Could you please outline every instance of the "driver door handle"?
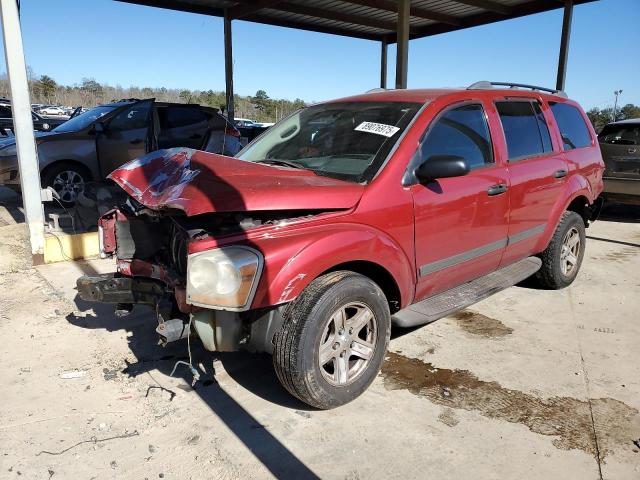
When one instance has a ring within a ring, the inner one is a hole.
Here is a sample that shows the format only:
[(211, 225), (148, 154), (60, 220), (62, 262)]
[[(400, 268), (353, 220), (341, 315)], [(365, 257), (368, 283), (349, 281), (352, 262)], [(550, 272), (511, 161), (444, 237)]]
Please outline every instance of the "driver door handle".
[(636, 153), (637, 149), (635, 148), (628, 148), (627, 152), (630, 154), (632, 154)]
[(566, 176), (568, 172), (564, 169), (561, 169), (554, 172), (554, 177), (557, 178), (562, 178)]
[(136, 139), (135, 139), (131, 141), (130, 140), (130, 144), (137, 145), (135, 144), (139, 144), (143, 142), (143, 140), (139, 138), (138, 138)]
[(492, 186), (488, 188), (487, 192), (488, 196), (493, 196), (502, 194), (506, 192), (508, 188), (507, 184), (500, 183)]

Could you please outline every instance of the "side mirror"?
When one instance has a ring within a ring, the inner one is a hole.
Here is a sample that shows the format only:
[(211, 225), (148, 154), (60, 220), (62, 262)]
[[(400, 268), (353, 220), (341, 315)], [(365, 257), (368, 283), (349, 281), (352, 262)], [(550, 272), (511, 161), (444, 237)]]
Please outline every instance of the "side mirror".
[(470, 172), (470, 168), (468, 163), (463, 157), (452, 155), (436, 155), (429, 158), (418, 167), (415, 172), (415, 176), (419, 179), (421, 183), (427, 183), (440, 178), (463, 176)]
[(96, 134), (100, 133), (104, 133), (106, 129), (105, 126), (106, 125), (102, 122), (96, 122), (94, 125), (94, 129), (93, 129)]

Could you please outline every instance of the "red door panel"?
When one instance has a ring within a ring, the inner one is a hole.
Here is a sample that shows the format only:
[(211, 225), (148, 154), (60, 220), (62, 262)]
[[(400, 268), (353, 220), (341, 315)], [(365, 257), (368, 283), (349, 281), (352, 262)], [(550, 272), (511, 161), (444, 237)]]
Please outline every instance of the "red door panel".
[(463, 177), (438, 180), (439, 190), (421, 185), (413, 185), (415, 220), (416, 264), (419, 276), (416, 294), (417, 301), (493, 271), (497, 268), (506, 245), (508, 213), (508, 194), (489, 196), (487, 192), (491, 186), (507, 182), (507, 169), (497, 166), (477, 170)]
[(488, 113), (502, 133), (499, 143), (500, 154), (508, 166), (509, 186), (508, 193), (510, 214), (509, 212), (508, 242), (500, 266), (502, 267), (536, 253), (536, 246), (548, 223), (550, 215), (558, 197), (561, 194), (568, 176), (568, 165), (558, 144), (556, 136), (550, 134), (553, 130), (549, 128), (551, 113), (541, 98), (533, 97), (529, 99), (521, 97), (517, 99), (499, 99)]
[(506, 244), (508, 215), (508, 196), (505, 190), (496, 189), (497, 184), (505, 188), (508, 183), (508, 171), (500, 162), (495, 162), (496, 155), (490, 135), (484, 106), (479, 102), (464, 102), (446, 108), (431, 122), (419, 151), (419, 162), (428, 162), (431, 158), (444, 155), (464, 158), (472, 169), (467, 175), (453, 178), (443, 178), (423, 184), (414, 184), (411, 188), (414, 201), (416, 269), (418, 273), (416, 301), (494, 271), (498, 266)]

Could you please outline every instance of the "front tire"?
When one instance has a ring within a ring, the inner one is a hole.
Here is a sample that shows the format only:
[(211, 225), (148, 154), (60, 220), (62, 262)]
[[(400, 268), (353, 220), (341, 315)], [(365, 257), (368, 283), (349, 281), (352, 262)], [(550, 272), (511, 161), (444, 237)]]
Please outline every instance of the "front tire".
[(79, 195), (84, 192), (86, 184), (91, 178), (89, 170), (81, 165), (68, 162), (60, 162), (52, 165), (45, 170), (42, 177), (42, 188), (52, 187), (56, 194), (60, 197), (59, 200), (62, 205), (66, 207), (70, 207), (74, 205)]
[(273, 360), (275, 371), (282, 385), (293, 395), (307, 404), (320, 409), (329, 409), (348, 403), (364, 392), (376, 377), (381, 367), (389, 340), (391, 323), (387, 299), (378, 285), (368, 278), (354, 272), (338, 271), (321, 276), (312, 282), (286, 309), (282, 326), (275, 336)]
[(583, 218), (575, 212), (566, 211), (563, 215), (548, 246), (541, 254), (542, 265), (536, 276), (539, 282), (543, 287), (551, 289), (560, 289), (569, 285), (575, 280), (583, 259), (585, 250), (585, 224)]

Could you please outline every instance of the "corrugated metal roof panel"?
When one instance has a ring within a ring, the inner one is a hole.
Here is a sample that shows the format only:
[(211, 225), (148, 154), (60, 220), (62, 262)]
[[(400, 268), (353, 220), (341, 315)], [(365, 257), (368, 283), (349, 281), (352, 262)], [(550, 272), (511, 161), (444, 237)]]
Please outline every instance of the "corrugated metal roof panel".
[[(393, 0), (297, 0), (279, 1), (257, 0), (117, 0), (123, 2), (218, 16), (223, 16), (226, 8), (233, 18), (255, 22), (369, 39), (395, 41), (397, 18), (397, 2)], [(411, 0), (410, 38), (419, 38), (542, 12), (562, 8), (562, 2), (550, 0)], [(574, 0), (575, 5), (591, 2), (596, 0)]]

